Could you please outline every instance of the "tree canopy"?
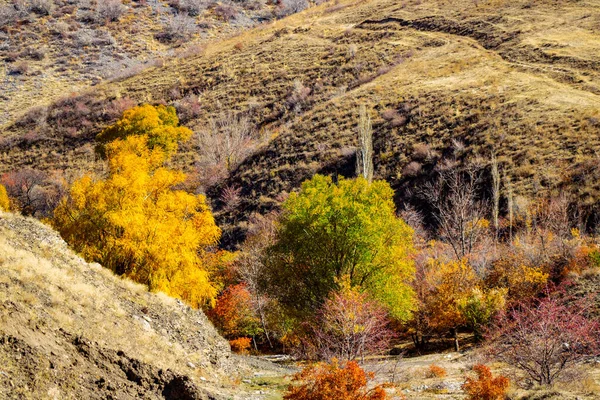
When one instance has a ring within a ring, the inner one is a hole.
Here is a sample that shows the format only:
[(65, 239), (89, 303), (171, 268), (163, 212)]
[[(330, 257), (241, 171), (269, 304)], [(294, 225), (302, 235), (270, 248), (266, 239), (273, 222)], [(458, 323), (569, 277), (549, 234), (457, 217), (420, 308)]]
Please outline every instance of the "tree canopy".
[(392, 190), (386, 181), (376, 181), (370, 184), (365, 178), (341, 179), (335, 184), (330, 177), (315, 175), (312, 179), (304, 182), (299, 193), (294, 193), (284, 202), (277, 242), (267, 251), (265, 283), (282, 304), (297, 316), (307, 315), (319, 308), (330, 292), (338, 288), (341, 278), (348, 279), (351, 285), (360, 287), (385, 306), (392, 317), (399, 319), (408, 318), (412, 305), (412, 291), (408, 284), (414, 274), (414, 267), (410, 257), (413, 247), (412, 241), (413, 231), (406, 223), (396, 216)]
[[(173, 188), (185, 180), (183, 172), (163, 167), (167, 154), (163, 146), (153, 146), (149, 134), (131, 134), (122, 139), (118, 138), (106, 145), (109, 172), (105, 179), (98, 179), (88, 175), (74, 182), (68, 194), (56, 208), (52, 222), (63, 238), (87, 259), (96, 262), (136, 281), (148, 285), (151, 290), (161, 291), (184, 300), (196, 307), (214, 300), (218, 288), (211, 281), (211, 271), (220, 262), (218, 254), (208, 253), (208, 248), (217, 244), (220, 237), (220, 230), (216, 225), (204, 196), (191, 194)], [(136, 132), (137, 122), (132, 126), (126, 126), (131, 113), (126, 112), (123, 119), (116, 124), (125, 132)], [(165, 143), (178, 143), (180, 136), (160, 139)]]
[(168, 157), (176, 152), (179, 142), (188, 140), (192, 136), (192, 131), (185, 127), (179, 126), (179, 121), (174, 108), (161, 105), (155, 106), (144, 104), (125, 111), (121, 119), (114, 124), (103, 130), (96, 138), (98, 143), (97, 150), (102, 156), (106, 156), (106, 144), (118, 139), (124, 139), (131, 135), (147, 137), (147, 144), (150, 149), (160, 147)]

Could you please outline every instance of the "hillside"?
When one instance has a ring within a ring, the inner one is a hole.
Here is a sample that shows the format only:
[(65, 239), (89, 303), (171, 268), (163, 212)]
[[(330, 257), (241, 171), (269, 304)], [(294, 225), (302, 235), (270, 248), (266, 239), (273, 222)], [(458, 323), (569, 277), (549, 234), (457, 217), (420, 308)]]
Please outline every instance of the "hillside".
[[(102, 127), (115, 120), (124, 104), (163, 102), (177, 106), (185, 124), (200, 132), (209, 120), (231, 110), (249, 116), (255, 129), (270, 140), (237, 167), (226, 182), (208, 190), (218, 210), (221, 187), (241, 187), (242, 206), (219, 216), (221, 223), (237, 224), (253, 210), (265, 211), (277, 205), (280, 194), (293, 189), (315, 172), (353, 173), (359, 105), (366, 104), (371, 111), (375, 133), (375, 177), (387, 179), (397, 191), (399, 200), (410, 200), (408, 189), (429, 178), (431, 171), (447, 157), (477, 162), (485, 168), (492, 153), (497, 154), (503, 173), (511, 178), (516, 194), (532, 195), (564, 189), (592, 213), (599, 197), (597, 153), (600, 147), (600, 4), (589, 0), (445, 1), (344, 0), (324, 4), (226, 40), (209, 44), (203, 53), (165, 61), (134, 76), (99, 85), (92, 90), (64, 98), (47, 106), (40, 103), (0, 133), (0, 171), (29, 166), (46, 170), (90, 170), (98, 167), (90, 143)], [(193, 141), (177, 161), (191, 172), (200, 160), (197, 141)]]
[(6, 213), (0, 213), (0, 398), (5, 399), (110, 399), (187, 399), (258, 398), (239, 385), (238, 379), (269, 367), (267, 363), (251, 369), (246, 362), (230, 353), (229, 345), (216, 331), (201, 311), (196, 311), (165, 295), (148, 293), (143, 286), (119, 278), (97, 264), (88, 264), (73, 253), (56, 233), (36, 221)]
[(0, 0), (0, 126), (5, 125), (30, 105), (32, 96), (37, 103), (45, 103), (101, 82), (134, 75), (145, 69), (162, 64), (164, 59), (202, 53), (203, 43), (234, 34), (248, 28), (290, 12), (287, 2), (268, 4), (261, 0), (222, 1), (200, 0), (138, 0), (132, 1), (110, 0)]

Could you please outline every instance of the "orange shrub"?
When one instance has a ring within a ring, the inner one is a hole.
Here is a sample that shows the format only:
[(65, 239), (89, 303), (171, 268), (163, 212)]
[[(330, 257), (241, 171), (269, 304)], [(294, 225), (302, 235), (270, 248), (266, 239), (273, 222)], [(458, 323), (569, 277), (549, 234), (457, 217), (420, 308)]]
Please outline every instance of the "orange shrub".
[(250, 348), (252, 339), (247, 337), (241, 337), (229, 341), (231, 348), (231, 350), (237, 353), (244, 354), (248, 353), (248, 352)]
[(215, 307), (206, 313), (209, 318), (227, 339), (231, 338), (252, 336), (261, 333), (258, 319), (253, 310), (251, 294), (248, 290), (246, 283), (240, 283), (226, 288), (219, 296), (216, 301)]
[(488, 366), (480, 364), (473, 366), (473, 370), (479, 375), (475, 378), (467, 377), (465, 382), (463, 385), (463, 389), (467, 394), (467, 400), (500, 400), (504, 399), (509, 385), (509, 379), (501, 375), (494, 378)]
[(430, 378), (442, 378), (446, 376), (447, 374), (446, 370), (442, 367), (433, 364), (431, 365), (430, 365), (428, 369), (427, 376)]
[(340, 366), (337, 360), (333, 360), (331, 364), (320, 363), (306, 368), (302, 371), (294, 376), (293, 381), (301, 383), (298, 385), (291, 384), (284, 396), (284, 400), (384, 400), (388, 398), (383, 385), (378, 385), (369, 390), (367, 387), (367, 381), (373, 378), (373, 373), (366, 373), (356, 362), (352, 361), (346, 363)]

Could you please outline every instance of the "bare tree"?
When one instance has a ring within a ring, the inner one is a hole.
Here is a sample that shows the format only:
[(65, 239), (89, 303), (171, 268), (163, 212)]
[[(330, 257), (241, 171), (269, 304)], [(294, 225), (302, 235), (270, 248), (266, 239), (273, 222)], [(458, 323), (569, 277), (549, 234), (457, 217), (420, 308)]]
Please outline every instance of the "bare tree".
[(359, 148), (356, 154), (356, 172), (357, 176), (362, 176), (370, 182), (372, 181), (374, 172), (373, 159), (373, 134), (371, 120), (365, 105), (361, 105), (359, 111), (358, 139), (359, 143)]
[(262, 291), (259, 282), (265, 270), (263, 259), (265, 249), (275, 243), (277, 231), (275, 222), (278, 218), (278, 214), (273, 212), (265, 216), (254, 214), (250, 216), (250, 229), (246, 239), (240, 248), (240, 256), (236, 264), (236, 270), (243, 282), (245, 282), (249, 291), (252, 296), (252, 303), (256, 313), (259, 317), (262, 329), (269, 344), (272, 348), (271, 335), (271, 330), (268, 323), (267, 312), (269, 306), (272, 301), (268, 295)]
[(10, 197), (16, 200), (21, 211), (25, 215), (34, 215), (40, 209), (44, 208), (45, 204), (44, 191), (43, 187), (48, 176), (43, 172), (29, 168), (25, 168), (2, 175), (2, 183), (6, 188)]
[(257, 143), (253, 138), (253, 130), (249, 119), (246, 116), (231, 114), (222, 114), (218, 120), (211, 119), (207, 128), (199, 131), (197, 135), (200, 154), (204, 164), (223, 165), (228, 173), (232, 171), (242, 160), (252, 152)]
[(514, 213), (514, 196), (513, 192), (512, 183), (509, 176), (505, 174), (505, 185), (507, 192), (507, 203), (509, 223), (509, 237), (512, 242), (513, 233)]
[(492, 189), (492, 196), (493, 206), (492, 210), (493, 220), (493, 225), (497, 233), (499, 226), (499, 214), (500, 192), (500, 176), (497, 158), (494, 153), (492, 156), (491, 165)]
[(484, 201), (480, 200), (478, 194), (481, 182), (479, 169), (473, 166), (460, 170), (454, 166), (449, 166), (439, 172), (438, 178), (432, 182), (428, 182), (420, 191), (421, 196), (435, 209), (433, 215), (438, 225), (440, 237), (451, 245), (458, 260), (470, 254), (487, 227), (484, 217), (487, 211), (487, 206)]
[(334, 292), (325, 301), (317, 316), (317, 323), (313, 326), (314, 336), (310, 345), (315, 347), (316, 354), (322, 359), (330, 360), (335, 358), (340, 360), (351, 361), (360, 358), (363, 362), (365, 355), (379, 354), (389, 348), (390, 342), (395, 335), (388, 327), (389, 321), (385, 309), (378, 303), (368, 298), (367, 293), (361, 292), (356, 288), (352, 288), (343, 284), (341, 289)]

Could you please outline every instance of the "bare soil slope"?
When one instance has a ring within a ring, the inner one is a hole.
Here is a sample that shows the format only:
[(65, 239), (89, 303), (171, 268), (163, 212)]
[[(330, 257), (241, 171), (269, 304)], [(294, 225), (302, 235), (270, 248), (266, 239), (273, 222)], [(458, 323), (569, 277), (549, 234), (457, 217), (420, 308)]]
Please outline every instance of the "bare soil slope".
[(194, 310), (165, 295), (149, 293), (143, 286), (119, 278), (97, 264), (88, 264), (72, 252), (57, 234), (37, 221), (0, 212), (0, 399), (196, 399), (253, 398), (233, 385), (240, 375), (250, 371), (239, 358), (234, 361), (227, 343), (216, 331), (201, 311)]

